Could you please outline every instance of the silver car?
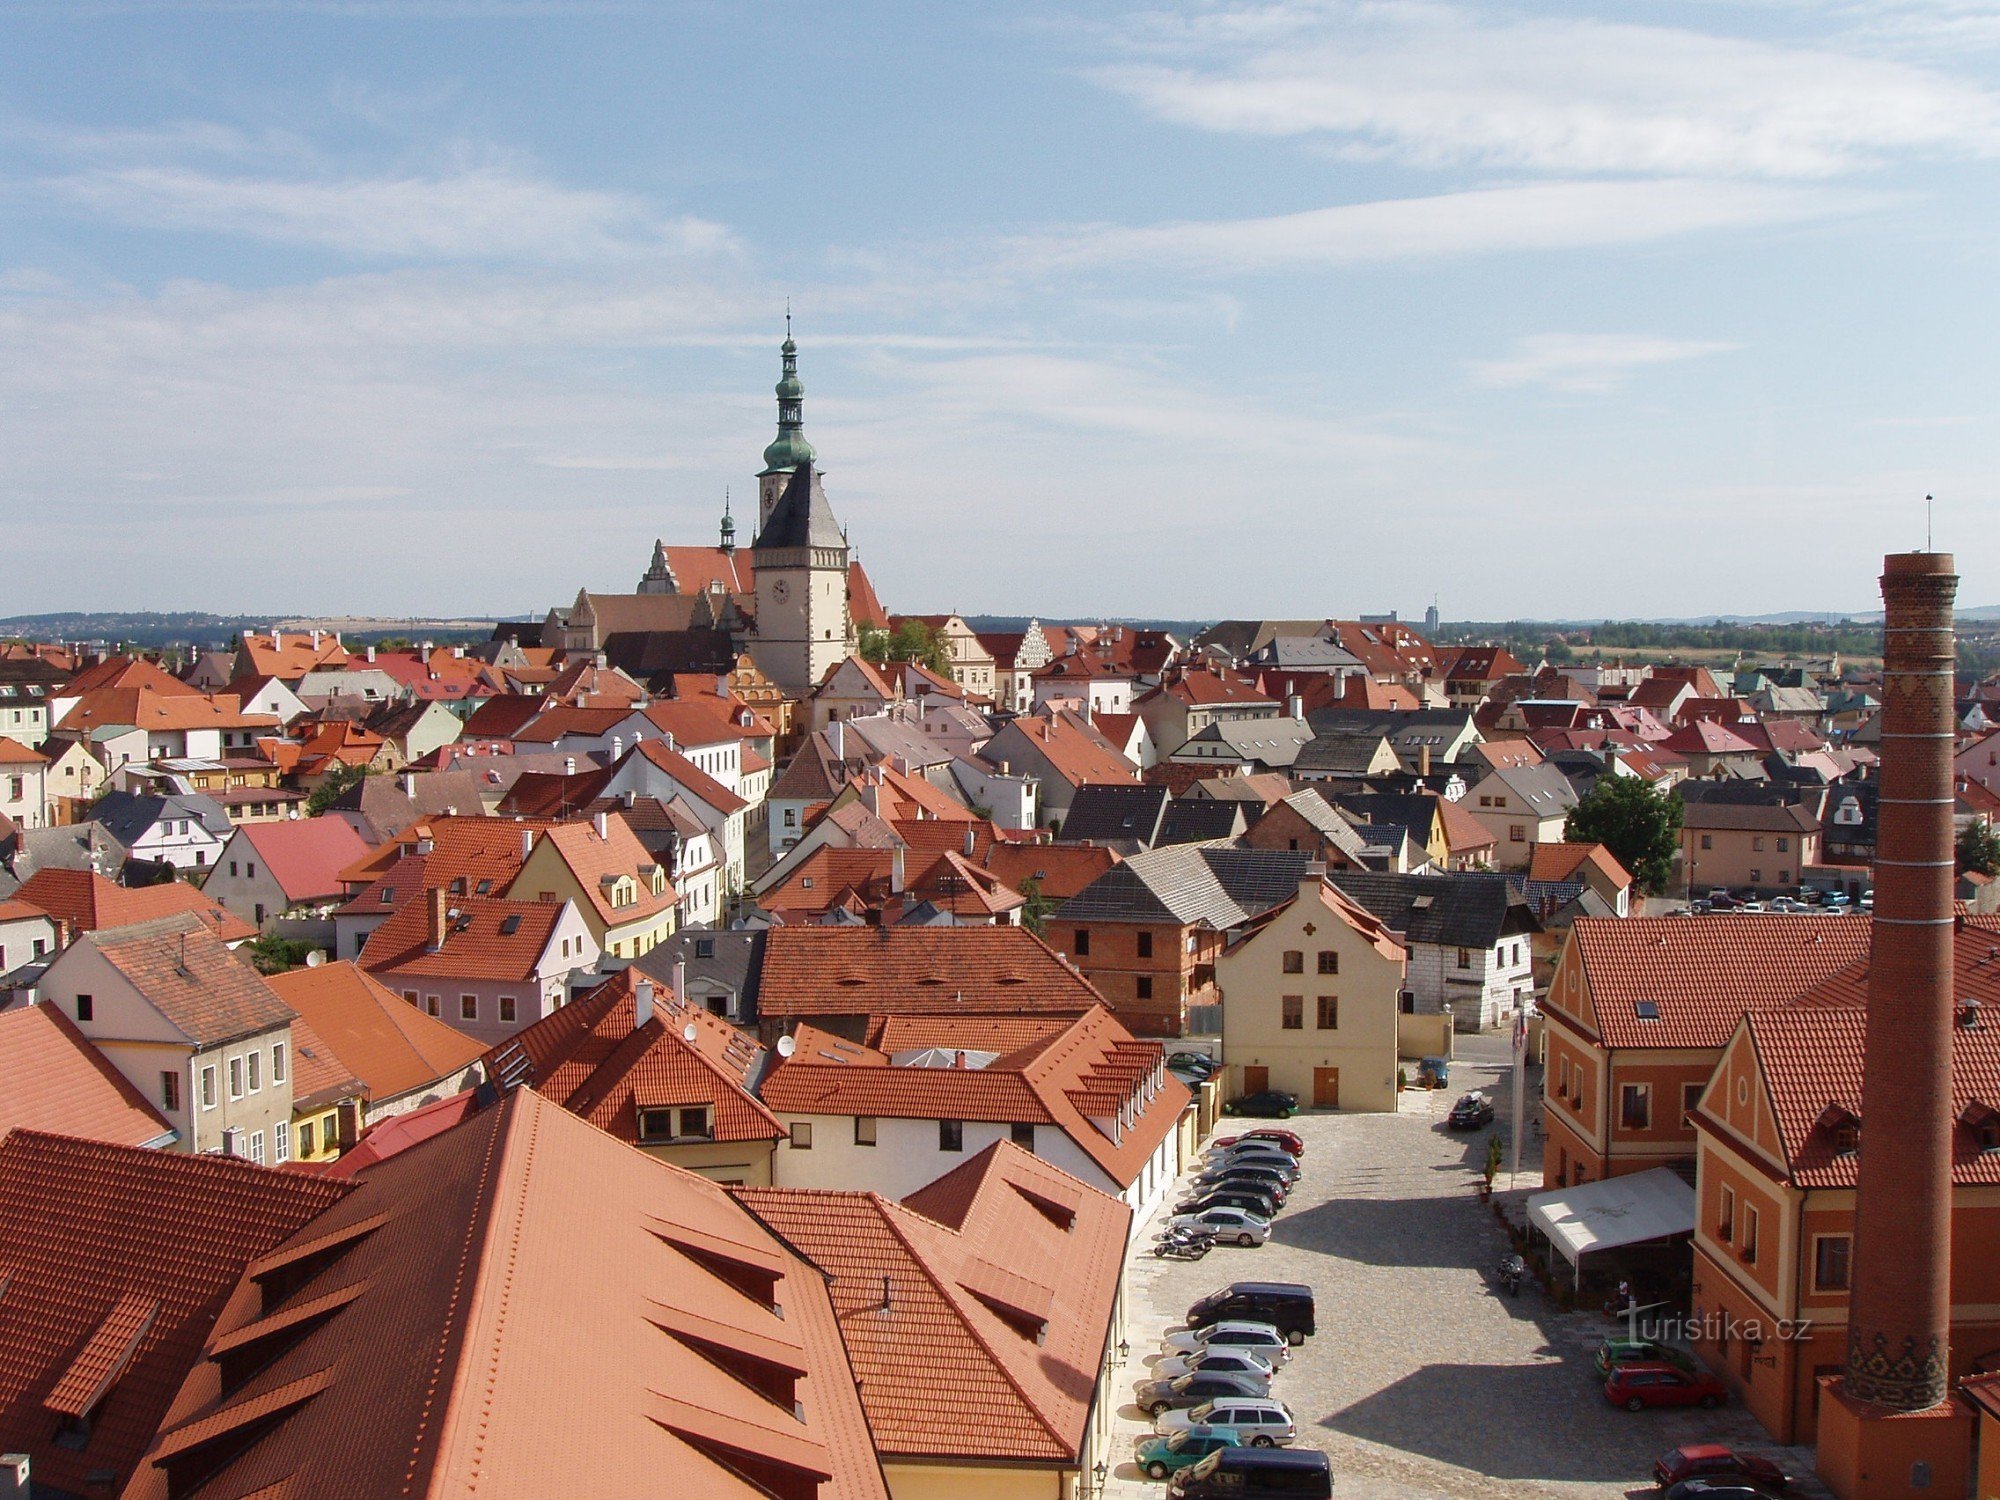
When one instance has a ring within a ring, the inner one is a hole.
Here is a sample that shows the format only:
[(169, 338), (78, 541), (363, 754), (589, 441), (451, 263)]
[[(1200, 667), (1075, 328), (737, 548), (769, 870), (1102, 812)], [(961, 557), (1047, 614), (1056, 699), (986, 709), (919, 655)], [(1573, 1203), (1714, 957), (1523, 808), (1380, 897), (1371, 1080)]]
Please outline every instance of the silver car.
[(1168, 1230), (1181, 1229), (1206, 1230), (1219, 1242), (1232, 1243), (1246, 1247), (1259, 1246), (1267, 1242), (1271, 1233), (1270, 1222), (1243, 1209), (1219, 1206), (1194, 1214), (1176, 1216), (1168, 1220)]
[(1265, 1447), (1289, 1445), (1296, 1440), (1297, 1430), (1291, 1413), (1283, 1403), (1272, 1398), (1218, 1397), (1205, 1404), (1189, 1409), (1168, 1410), (1157, 1416), (1154, 1423), (1155, 1433), (1164, 1436), (1194, 1426), (1226, 1426), (1237, 1430), (1243, 1444)]
[(1275, 1374), (1272, 1363), (1256, 1351), (1223, 1347), (1170, 1354), (1157, 1361), (1152, 1372), (1155, 1378), (1169, 1379), (1198, 1370), (1209, 1373), (1222, 1372), (1251, 1374), (1269, 1381)]
[(1249, 1350), (1256, 1353), (1275, 1368), (1291, 1358), (1291, 1347), (1285, 1336), (1269, 1323), (1244, 1320), (1222, 1321), (1199, 1329), (1184, 1329), (1168, 1333), (1164, 1339), (1165, 1351), (1171, 1355), (1224, 1347)]

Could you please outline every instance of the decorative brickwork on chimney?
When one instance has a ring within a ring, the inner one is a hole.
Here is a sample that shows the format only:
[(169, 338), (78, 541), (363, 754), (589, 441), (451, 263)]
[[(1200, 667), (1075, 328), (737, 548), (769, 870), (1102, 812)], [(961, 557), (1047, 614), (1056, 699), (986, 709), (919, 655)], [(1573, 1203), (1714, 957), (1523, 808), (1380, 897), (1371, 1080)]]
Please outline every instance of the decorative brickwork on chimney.
[(1950, 554), (1914, 553), (1887, 557), (1881, 582), (1885, 604), (1885, 653), (1877, 852), (1850, 1325), (1844, 1392), (1852, 1399), (1904, 1412), (1928, 1411), (1947, 1398), (1951, 1179), (1951, 1041), (1954, 993), (1953, 693), (1954, 667), (1953, 604), (1958, 582)]

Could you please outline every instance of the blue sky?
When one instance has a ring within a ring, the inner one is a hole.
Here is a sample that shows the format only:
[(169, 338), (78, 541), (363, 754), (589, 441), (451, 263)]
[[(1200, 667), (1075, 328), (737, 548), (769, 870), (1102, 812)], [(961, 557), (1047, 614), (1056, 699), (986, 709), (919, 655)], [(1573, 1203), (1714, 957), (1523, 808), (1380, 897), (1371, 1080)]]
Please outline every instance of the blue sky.
[(1923, 545), (1926, 492), (1976, 605), (2000, 601), (2000, 302), (1997, 298), (2000, 0), (1698, 0), (1688, 4), (1370, 3), (770, 6), (486, 0), (0, 0), (0, 613), (73, 607), (363, 612), (520, 611), (635, 582), (654, 540), (710, 541), (724, 492), (753, 494), (788, 297), (828, 491), (891, 609), (1174, 616), (1417, 613), (1436, 595), (1447, 618), (1870, 608), (1881, 553)]

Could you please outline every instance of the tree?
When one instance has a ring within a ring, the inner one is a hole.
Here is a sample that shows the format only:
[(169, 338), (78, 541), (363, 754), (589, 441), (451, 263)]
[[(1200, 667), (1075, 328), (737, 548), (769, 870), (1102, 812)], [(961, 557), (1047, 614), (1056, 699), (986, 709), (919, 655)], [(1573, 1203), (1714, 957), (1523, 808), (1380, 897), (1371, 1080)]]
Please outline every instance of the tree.
[(2000, 833), (1996, 833), (1988, 822), (1975, 821), (1968, 824), (1959, 835), (1956, 846), (1957, 865), (1960, 873), (1973, 872), (1989, 876), (2000, 875)]
[(251, 957), (253, 965), (259, 973), (269, 975), (281, 973), (304, 965), (315, 945), (309, 941), (288, 939), (272, 934), (264, 934), (243, 945)]
[(364, 779), (371, 771), (364, 765), (354, 765), (339, 763), (323, 777), (320, 783), (310, 794), (305, 805), (307, 817), (320, 816), (349, 788)]
[(1033, 875), (1023, 879), (1019, 888), (1025, 902), (1022, 913), (1022, 925), (1039, 937), (1046, 937), (1046, 918), (1055, 911), (1058, 903), (1041, 892), (1039, 882)]
[(897, 662), (913, 662), (947, 679), (953, 678), (948, 646), (941, 632), (920, 620), (904, 618), (891, 631), (868, 625), (862, 628), (859, 639), (859, 653), (866, 660), (878, 665)]
[(1659, 791), (1640, 777), (1606, 771), (1568, 817), (1565, 836), (1568, 842), (1601, 842), (1634, 878), (1643, 892), (1657, 894), (1665, 890), (1671, 879), (1683, 817), (1682, 802), (1676, 793)]

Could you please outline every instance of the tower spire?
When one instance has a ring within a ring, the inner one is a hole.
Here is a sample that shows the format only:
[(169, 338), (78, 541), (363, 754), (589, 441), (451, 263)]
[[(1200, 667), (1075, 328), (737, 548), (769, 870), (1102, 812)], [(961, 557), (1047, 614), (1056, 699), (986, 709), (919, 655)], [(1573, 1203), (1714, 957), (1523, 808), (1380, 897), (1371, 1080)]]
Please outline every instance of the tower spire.
[(725, 506), (720, 528), (720, 548), (725, 554), (732, 553), (735, 549), (735, 525), (731, 512), (731, 503), (729, 487), (725, 485)]
[(788, 304), (786, 316), (786, 336), (781, 348), (781, 378), (775, 389), (778, 406), (778, 431), (776, 439), (764, 450), (765, 473), (789, 472), (814, 459), (814, 450), (804, 436), (802, 412), (804, 388), (797, 371), (797, 347), (791, 335), (791, 315)]

